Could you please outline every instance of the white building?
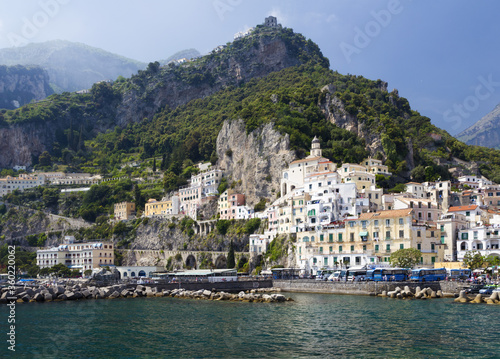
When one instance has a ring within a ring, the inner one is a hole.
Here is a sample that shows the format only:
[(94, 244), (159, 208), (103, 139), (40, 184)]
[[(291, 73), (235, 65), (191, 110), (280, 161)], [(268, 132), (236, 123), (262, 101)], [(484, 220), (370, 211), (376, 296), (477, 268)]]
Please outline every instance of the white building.
[(24, 174), (20, 174), (19, 177), (14, 177), (8, 176), (5, 178), (0, 178), (0, 197), (5, 195), (11, 193), (16, 190), (23, 191), (27, 189), (34, 188), (45, 185), (46, 179), (44, 175), (36, 175), (36, 176)]
[(105, 266), (114, 265), (114, 247), (112, 242), (100, 242), (74, 243), (74, 237), (67, 236), (64, 244), (51, 248), (37, 250), (37, 265), (41, 268), (51, 267), (57, 264), (63, 264), (71, 269), (78, 269), (82, 273), (86, 270), (97, 268)]
[(478, 251), (483, 256), (493, 256), (500, 257), (500, 225), (494, 225), (490, 226), (480, 226), (462, 229), (458, 232), (457, 245), (457, 261), (463, 261), (465, 254), (469, 251)]

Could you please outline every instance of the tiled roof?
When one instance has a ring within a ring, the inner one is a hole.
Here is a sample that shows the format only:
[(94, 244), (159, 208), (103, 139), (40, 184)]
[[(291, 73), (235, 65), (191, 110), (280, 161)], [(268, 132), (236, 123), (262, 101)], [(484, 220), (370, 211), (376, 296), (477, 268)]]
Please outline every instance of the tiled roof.
[(450, 207), (448, 210), (448, 212), (452, 212), (467, 211), (478, 209), (476, 208), (479, 206), (475, 205), (470, 205), (468, 206), (460, 206)]
[(359, 217), (360, 220), (376, 219), (383, 218), (388, 218), (401, 217), (408, 216), (412, 214), (413, 209), (401, 209), (397, 210), (390, 210), (375, 212), (365, 213), (361, 213)]

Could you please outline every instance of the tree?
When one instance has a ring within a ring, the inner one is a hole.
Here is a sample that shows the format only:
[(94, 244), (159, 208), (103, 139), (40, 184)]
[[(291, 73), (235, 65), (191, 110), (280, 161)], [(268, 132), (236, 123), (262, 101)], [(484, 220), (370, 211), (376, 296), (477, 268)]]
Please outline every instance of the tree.
[(144, 198), (142, 195), (138, 184), (136, 184), (135, 187), (135, 200), (136, 210), (142, 210), (145, 204)]
[(467, 251), (465, 255), (464, 254), (463, 264), (472, 271), (479, 268), (482, 268), (484, 263), (485, 259), (478, 251)]
[(47, 166), (51, 166), (52, 164), (52, 160), (50, 155), (49, 152), (45, 151), (41, 154), (40, 155), (38, 161), (40, 165), (41, 166), (45, 167)]
[(156, 158), (154, 158), (153, 161), (153, 167), (152, 169), (153, 173), (156, 173)]
[(236, 262), (235, 264), (234, 250), (233, 241), (231, 240), (230, 242), (228, 254), (227, 259), (227, 268), (235, 268)]
[(390, 255), (390, 262), (391, 266), (395, 267), (406, 268), (412, 268), (420, 262), (421, 255), (421, 251), (414, 248), (409, 248), (405, 249), (400, 249)]

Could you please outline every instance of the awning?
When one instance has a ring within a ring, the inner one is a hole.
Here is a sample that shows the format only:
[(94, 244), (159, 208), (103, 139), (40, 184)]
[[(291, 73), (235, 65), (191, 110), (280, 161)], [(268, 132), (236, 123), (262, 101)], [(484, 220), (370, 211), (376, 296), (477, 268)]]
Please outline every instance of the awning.
[(365, 232), (361, 232), (358, 234), (362, 237), (368, 236), (368, 232), (364, 231)]

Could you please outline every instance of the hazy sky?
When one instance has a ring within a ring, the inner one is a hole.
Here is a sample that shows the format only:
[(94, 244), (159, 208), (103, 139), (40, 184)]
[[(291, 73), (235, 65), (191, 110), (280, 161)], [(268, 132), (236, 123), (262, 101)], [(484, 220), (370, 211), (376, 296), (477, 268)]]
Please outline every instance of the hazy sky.
[(498, 38), (500, 34), (500, 2), (496, 0), (379, 0), (316, 0), (312, 1), (248, 0), (144, 0), (0, 0), (0, 48), (20, 45), (26, 42), (40, 42), (57, 39), (80, 42), (128, 57), (146, 62), (163, 59), (180, 50), (194, 48), (205, 54), (218, 45), (232, 41), (234, 33), (263, 22), (264, 18), (271, 14), (277, 16), (280, 23), (311, 39), (319, 45), (324, 55), (330, 59), (331, 68), (344, 74), (348, 73), (389, 82), (389, 89), (397, 88), (401, 96), (408, 98), (412, 108), (431, 118), (434, 124), (455, 134), (470, 126), (495, 107), (500, 101), (500, 51)]

